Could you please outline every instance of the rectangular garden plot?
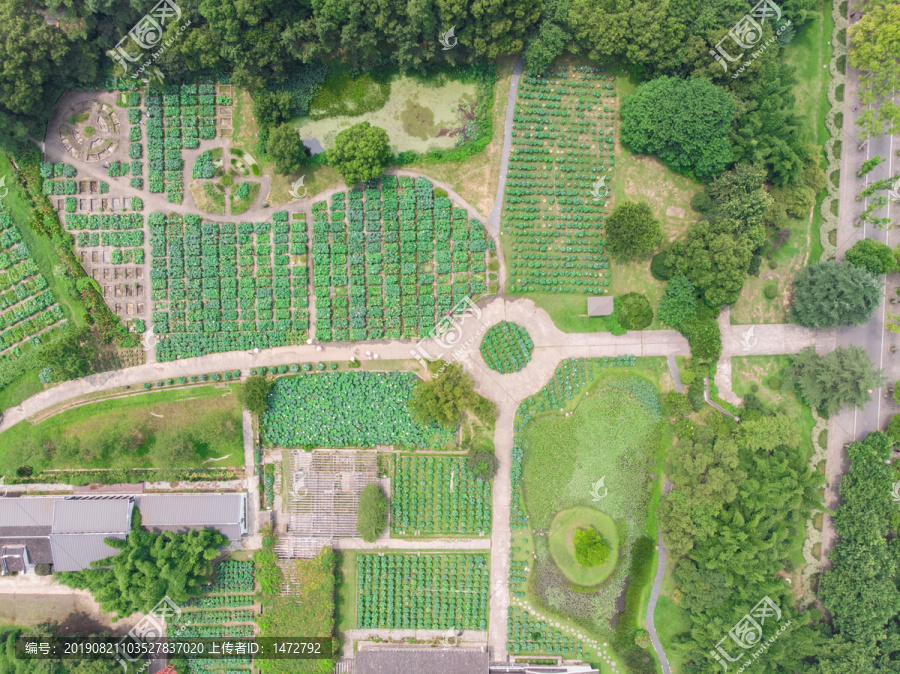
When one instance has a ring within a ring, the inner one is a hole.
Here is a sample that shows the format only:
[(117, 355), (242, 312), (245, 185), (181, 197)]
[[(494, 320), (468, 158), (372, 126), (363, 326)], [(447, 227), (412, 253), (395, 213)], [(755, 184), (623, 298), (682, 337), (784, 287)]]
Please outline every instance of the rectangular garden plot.
[(40, 342), (38, 334), (62, 320), (64, 315), (45, 277), (40, 274), (26, 243), (22, 242), (20, 233), (8, 215), (0, 212), (0, 357), (17, 356), (18, 344), (26, 340), (36, 344)]
[(391, 531), (396, 534), (432, 534), (445, 533), (482, 534), (490, 531), (491, 521), (491, 483), (476, 478), (468, 471), (465, 457), (435, 456), (413, 456), (401, 455), (396, 458), (391, 495)]
[[(274, 213), (272, 223), (201, 223), (199, 216), (190, 214), (182, 216), (154, 213), (149, 216), (152, 267), (153, 331), (160, 339), (157, 345), (157, 359), (163, 361), (215, 352), (271, 347), (297, 343), (305, 339), (308, 329), (307, 266), (303, 263), (295, 262), (288, 253), (289, 238), (306, 237), (302, 223), (290, 225), (285, 211)], [(292, 227), (299, 227), (302, 231), (292, 234)]]
[(323, 341), (412, 338), (427, 334), (434, 328), (437, 317), (443, 315), (466, 297), (476, 299), (487, 293), (487, 264), (493, 244), (479, 221), (469, 220), (465, 209), (453, 208), (448, 197), (435, 197), (432, 183), (424, 178), (384, 176), (379, 189), (377, 180), (367, 182), (365, 189), (334, 193), (330, 206), (324, 201), (313, 204), (313, 265), (316, 318), (316, 339)]
[(408, 372), (321, 372), (278, 378), (269, 396), (268, 408), (262, 420), (263, 437), (267, 444), (282, 447), (374, 447), (381, 444), (417, 447), (444, 447), (455, 441), (452, 432), (438, 426), (430, 426), (413, 421), (407, 402), (419, 378)]
[(601, 294), (607, 291), (610, 275), (603, 234), (603, 216), (609, 196), (609, 173), (613, 167), (615, 100), (616, 93), (612, 79), (595, 68), (579, 67), (541, 77), (526, 74), (520, 83), (513, 120), (512, 145), (502, 219), (502, 231), (511, 245), (509, 260), (509, 292), (574, 293)]
[(357, 619), (359, 628), (436, 629), (463, 629), (486, 630), (489, 583), (489, 570), (486, 556), (481, 554), (465, 555), (398, 554), (374, 555), (361, 555), (357, 559)]

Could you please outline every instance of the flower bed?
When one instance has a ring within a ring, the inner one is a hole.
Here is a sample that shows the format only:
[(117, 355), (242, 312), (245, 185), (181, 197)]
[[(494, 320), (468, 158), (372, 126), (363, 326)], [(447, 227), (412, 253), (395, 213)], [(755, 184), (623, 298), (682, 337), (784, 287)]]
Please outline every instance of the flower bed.
[(21, 239), (21, 235), (8, 215), (0, 212), (0, 355), (15, 357), (18, 349), (17, 345), (26, 339), (39, 344), (39, 333), (63, 320), (64, 314), (46, 279), (39, 271), (31, 256), (29, 248)]
[(534, 346), (532, 341), (526, 329), (514, 323), (504, 321), (493, 326), (485, 333), (480, 346), (480, 352), (488, 367), (502, 374), (517, 372), (522, 369), (530, 362)]
[(596, 294), (608, 292), (610, 267), (603, 236), (603, 214), (607, 212), (609, 185), (605, 182), (595, 188), (595, 181), (602, 177), (608, 179), (613, 168), (614, 128), (616, 91), (612, 79), (597, 68), (577, 67), (543, 77), (524, 75), (520, 84), (513, 119), (512, 145), (502, 220), (502, 231), (512, 244), (509, 259), (509, 291)]
[(421, 447), (443, 447), (453, 442), (453, 433), (438, 426), (427, 426), (413, 420), (407, 402), (418, 379), (414, 374), (406, 372), (324, 372), (320, 374), (303, 374), (277, 379), (270, 394), (268, 408), (262, 420), (263, 434), (268, 444), (283, 447), (372, 447), (381, 444)]
[(392, 532), (400, 534), (418, 532), (423, 534), (446, 533), (476, 534), (489, 531), (491, 524), (491, 483), (476, 478), (468, 471), (465, 457), (403, 456), (396, 458), (392, 485), (391, 506), (391, 520)]
[(154, 333), (161, 338), (157, 345), (157, 359), (163, 361), (215, 352), (269, 347), (299, 343), (305, 340), (309, 326), (306, 264), (293, 264), (288, 253), (288, 240), (296, 241), (298, 246), (305, 246), (305, 226), (303, 222), (288, 223), (286, 211), (273, 214), (273, 223), (201, 223), (198, 215), (177, 216), (154, 213), (148, 216), (152, 265), (150, 276), (153, 301), (165, 303), (152, 316)]
[(488, 292), (487, 272), (488, 252), (494, 246), (480, 222), (470, 221), (464, 208), (453, 208), (448, 197), (434, 197), (433, 184), (425, 178), (386, 176), (379, 180), (367, 181), (365, 189), (334, 193), (330, 206), (324, 200), (313, 204), (313, 278), (316, 301), (316, 339), (323, 341), (412, 338), (430, 333), (438, 319), (467, 297), (476, 299)]
[(463, 555), (443, 555), (387, 554), (383, 556), (359, 554), (357, 558), (357, 616), (358, 628), (437, 629), (463, 629), (486, 630), (489, 585), (490, 581), (486, 555), (481, 554)]

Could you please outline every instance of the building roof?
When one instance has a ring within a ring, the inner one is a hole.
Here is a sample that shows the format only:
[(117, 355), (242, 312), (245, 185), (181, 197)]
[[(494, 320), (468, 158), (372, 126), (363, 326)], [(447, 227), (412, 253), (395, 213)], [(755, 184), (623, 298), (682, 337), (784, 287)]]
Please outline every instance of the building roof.
[(360, 650), (355, 657), (354, 670), (355, 674), (396, 674), (400, 672), (427, 672), (431, 674), (488, 674), (490, 661), (488, 652), (459, 649), (400, 649), (374, 648), (370, 650)]
[(0, 535), (14, 535), (11, 533), (7, 534), (7, 530), (18, 529), (20, 534), (23, 530), (48, 529), (43, 535), (49, 532), (53, 517), (53, 504), (57, 499), (49, 497), (6, 497), (0, 499)]
[(614, 308), (614, 298), (611, 296), (599, 296), (595, 297), (589, 297), (587, 300), (587, 310), (588, 316), (603, 316), (612, 315)]
[(83, 534), (51, 534), (50, 541), (53, 557), (54, 571), (79, 571), (90, 567), (91, 563), (118, 554), (118, 550), (109, 546), (104, 542), (104, 538), (116, 538), (124, 541), (125, 535)]
[(152, 531), (169, 531), (180, 533), (199, 528), (214, 528), (233, 541), (239, 539), (246, 526), (245, 497), (244, 493), (229, 493), (225, 494), (160, 494), (142, 495), (135, 498), (141, 513), (142, 525)]
[(5, 547), (9, 547), (22, 546), (27, 547), (30, 563), (35, 564), (53, 564), (53, 558), (49, 538), (47, 535), (39, 537), (18, 538), (12, 537), (6, 537), (0, 538), (0, 548)]
[(131, 528), (130, 516), (133, 504), (131, 499), (118, 497), (100, 498), (73, 497), (55, 500), (51, 534), (126, 534)]

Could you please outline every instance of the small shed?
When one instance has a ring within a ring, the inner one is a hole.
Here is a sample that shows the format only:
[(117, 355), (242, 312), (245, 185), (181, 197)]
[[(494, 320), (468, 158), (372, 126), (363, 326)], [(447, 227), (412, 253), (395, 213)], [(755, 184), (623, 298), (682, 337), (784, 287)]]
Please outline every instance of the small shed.
[(595, 297), (589, 297), (587, 300), (587, 310), (588, 316), (603, 316), (612, 315), (614, 308), (614, 298), (611, 296), (599, 296)]

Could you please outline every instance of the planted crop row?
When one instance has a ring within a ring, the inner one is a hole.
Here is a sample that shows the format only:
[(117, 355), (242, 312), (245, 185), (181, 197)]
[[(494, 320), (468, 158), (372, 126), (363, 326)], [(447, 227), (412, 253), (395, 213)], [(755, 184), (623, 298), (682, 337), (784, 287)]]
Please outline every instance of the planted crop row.
[(391, 503), (391, 520), (392, 532), (400, 534), (418, 532), (423, 534), (442, 533), (477, 533), (490, 531), (491, 522), (491, 483), (477, 478), (468, 469), (463, 457), (397, 456), (395, 463)]
[(488, 598), (490, 580), (486, 555), (441, 555), (387, 554), (383, 556), (373, 555), (358, 555), (357, 560), (357, 619), (359, 628), (436, 629), (465, 629), (486, 630)]
[[(212, 609), (251, 606), (253, 603), (253, 595), (225, 595), (192, 597), (181, 605), (185, 608)], [(200, 618), (195, 621), (199, 622)]]
[(554, 654), (561, 654), (583, 658), (583, 642), (572, 637), (568, 637), (545, 621), (533, 618), (527, 611), (511, 606), (508, 616), (507, 637), (507, 647), (510, 652), (517, 653), (527, 653), (532, 652)]
[(62, 320), (65, 316), (45, 277), (40, 274), (27, 245), (22, 241), (19, 231), (6, 213), (0, 213), (0, 357), (16, 357), (18, 353), (18, 344), (27, 339), (36, 344), (40, 342), (39, 333)]
[(502, 374), (517, 372), (524, 368), (531, 359), (534, 345), (526, 329), (514, 323), (504, 321), (493, 326), (485, 333), (480, 346), (480, 352), (488, 367)]
[(302, 342), (309, 331), (307, 265), (292, 263), (290, 246), (305, 247), (306, 236), (304, 223), (288, 223), (286, 211), (274, 213), (272, 223), (200, 223), (199, 216), (189, 214), (184, 217), (154, 213), (149, 218), (152, 267), (150, 275), (153, 302), (159, 302), (152, 315), (154, 333), (163, 337), (157, 345), (157, 359), (166, 360), (214, 352), (269, 347)]
[(239, 592), (254, 592), (253, 562), (228, 561), (217, 564), (215, 568), (215, 581), (201, 588), (202, 592), (211, 594), (216, 593)]
[(325, 341), (413, 338), (430, 332), (438, 319), (467, 297), (476, 298), (489, 292), (487, 264), (493, 244), (480, 222), (468, 219), (465, 209), (453, 207), (448, 197), (435, 197), (432, 183), (424, 178), (385, 176), (380, 180), (369, 181), (365, 189), (334, 193), (330, 205), (324, 201), (313, 204), (313, 234), (312, 251), (314, 292), (316, 296), (316, 338)]
[(419, 378), (408, 372), (325, 372), (317, 374), (303, 374), (277, 379), (269, 395), (268, 406), (262, 422), (264, 438), (268, 444), (283, 447), (372, 447), (381, 444), (421, 447), (441, 447), (452, 443), (452, 432), (436, 425), (427, 425), (414, 421), (407, 403)]
[(143, 228), (144, 221), (142, 213), (112, 213), (110, 214), (77, 214), (67, 215), (65, 219), (65, 226), (67, 230), (78, 230), (82, 229), (95, 230), (138, 230)]
[(547, 77), (524, 76), (520, 85), (513, 119), (512, 146), (501, 228), (512, 244), (509, 257), (510, 289), (516, 292), (539, 292), (600, 294), (607, 292), (611, 273), (603, 235), (603, 219), (609, 194), (607, 181), (614, 166), (614, 145), (615, 89), (611, 79), (593, 67), (552, 73)]

